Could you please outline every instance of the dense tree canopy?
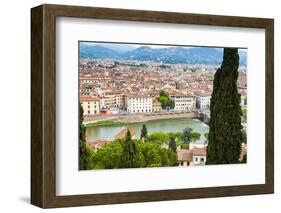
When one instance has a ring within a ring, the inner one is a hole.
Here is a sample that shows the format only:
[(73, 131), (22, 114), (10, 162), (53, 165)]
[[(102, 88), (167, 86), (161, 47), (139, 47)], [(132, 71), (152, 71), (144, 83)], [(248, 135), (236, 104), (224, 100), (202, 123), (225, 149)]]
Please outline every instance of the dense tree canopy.
[(191, 142), (193, 134), (192, 136), (192, 128), (188, 128), (188, 127), (184, 129), (183, 132), (183, 142), (187, 144)]
[(92, 169), (108, 169), (119, 168), (120, 166), (121, 161), (123, 152), (122, 144), (119, 142), (112, 142), (112, 143), (104, 145), (94, 154), (92, 163), (91, 165)]
[(201, 138), (201, 134), (197, 132), (194, 132), (192, 128), (187, 127), (187, 128), (184, 129), (182, 135), (182, 139), (184, 144), (189, 144), (190, 142), (199, 140)]
[[(176, 153), (169, 149), (163, 148), (159, 145), (154, 143), (149, 142), (143, 143), (139, 140), (134, 140), (132, 141), (135, 145), (136, 161), (138, 162), (134, 166), (134, 168), (154, 167), (169, 166), (173, 166), (177, 165), (177, 157)], [(126, 168), (133, 168), (131, 164), (126, 164), (122, 161), (124, 161), (124, 154), (127, 155), (124, 151), (124, 143), (126, 143), (125, 139), (121, 140), (117, 140), (105, 145), (98, 149), (94, 155), (91, 160), (91, 169), (103, 169)]]
[(209, 134), (210, 133), (205, 133), (204, 135), (206, 139), (207, 140), (208, 140)]
[[(115, 140), (106, 144), (94, 151), (94, 150), (90, 148), (85, 145), (85, 154), (87, 162), (85, 169), (106, 169), (129, 168), (159, 167), (170, 166), (174, 166), (178, 165), (177, 160), (177, 155), (176, 151), (178, 145), (185, 149), (188, 149), (188, 144), (183, 143), (183, 132), (171, 132), (167, 133), (163, 132), (155, 132), (148, 136), (145, 132), (147, 131), (146, 126), (143, 126), (144, 131), (144, 140), (132, 140), (130, 131), (128, 131), (125, 138), (121, 139)], [(191, 131), (191, 140), (195, 140), (192, 138), (198, 138), (198, 133)], [(165, 144), (167, 146), (162, 146)]]
[(135, 168), (139, 167), (137, 157), (137, 151), (135, 142), (131, 139), (131, 133), (129, 129), (126, 134), (126, 136), (124, 140), (123, 147), (123, 151), (121, 159), (120, 166), (122, 168)]
[(146, 126), (144, 123), (141, 130), (141, 134), (140, 139), (143, 139), (147, 137), (147, 132), (148, 134)]
[(221, 164), (238, 163), (241, 149), (242, 138), (241, 125), (241, 119), (240, 96), (237, 90), (237, 84), (239, 60), (239, 57), (237, 48), (225, 48), (224, 50), (223, 61), (221, 67), (217, 71), (215, 75), (212, 97), (211, 98), (209, 130), (208, 141), (209, 141), (207, 151), (207, 164)]
[(163, 132), (155, 132), (151, 134), (145, 139), (146, 142), (150, 142), (155, 143), (160, 145), (164, 143), (167, 144), (169, 143), (170, 139), (168, 134)]
[(174, 101), (171, 99), (170, 98), (168, 94), (163, 91), (161, 91), (159, 96), (158, 100), (161, 104), (162, 109), (166, 110), (166, 109), (170, 108), (168, 109), (174, 109), (175, 105)]
[(169, 144), (169, 148), (176, 153), (177, 149), (177, 147), (176, 142), (174, 137), (173, 136), (170, 140)]
[(200, 139), (201, 135), (201, 134), (197, 132), (193, 132), (192, 135), (192, 140), (195, 141)]
[(85, 170), (90, 168), (91, 166), (91, 157), (93, 156), (93, 152), (92, 149), (88, 148), (86, 144), (85, 133), (85, 127), (83, 124), (83, 120), (84, 120), (83, 116), (84, 110), (83, 112), (83, 108), (80, 103), (79, 114), (80, 112), (79, 117), (79, 169), (81, 170)]

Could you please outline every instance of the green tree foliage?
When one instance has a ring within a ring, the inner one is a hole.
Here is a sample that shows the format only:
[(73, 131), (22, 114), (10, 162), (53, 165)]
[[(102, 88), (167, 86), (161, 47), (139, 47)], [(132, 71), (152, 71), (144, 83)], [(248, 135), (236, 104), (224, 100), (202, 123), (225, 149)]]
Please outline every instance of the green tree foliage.
[(242, 113), (241, 118), (242, 122), (246, 123), (247, 121), (247, 108), (243, 108), (242, 111)]
[(91, 159), (93, 155), (93, 150), (92, 152), (91, 148), (87, 147), (86, 143), (85, 134), (85, 127), (83, 124), (83, 119), (84, 121), (83, 114), (84, 112), (81, 104), (80, 102), (79, 117), (79, 169), (82, 170), (86, 170), (91, 168)]
[(196, 132), (192, 132), (192, 140), (195, 141), (200, 139), (201, 135), (200, 133)]
[(141, 134), (140, 139), (146, 138), (147, 136), (147, 129), (145, 124), (144, 123), (141, 130)]
[(161, 104), (162, 109), (166, 110), (167, 108), (174, 109), (175, 105), (174, 101), (171, 99), (170, 98), (168, 94), (163, 91), (160, 91), (160, 94), (158, 100)]
[(242, 130), (242, 143), (248, 144), (247, 143), (247, 134), (245, 130)]
[(137, 152), (136, 145), (134, 141), (132, 141), (131, 136), (131, 134), (129, 130), (128, 130), (126, 134), (126, 135), (123, 146), (123, 151), (121, 160), (120, 165), (121, 168), (136, 168), (140, 165), (138, 165)]
[(160, 147), (159, 145), (154, 143), (147, 142), (145, 143), (138, 144), (138, 148), (140, 149), (140, 153), (141, 153), (144, 159), (144, 167), (160, 167), (161, 165), (161, 158), (159, 153)]
[(174, 137), (173, 136), (170, 140), (169, 144), (169, 148), (176, 153), (177, 149), (177, 147), (176, 142)]
[(174, 152), (170, 149), (164, 149), (167, 150), (169, 161), (169, 166), (178, 166), (178, 160), (177, 162), (178, 157), (177, 159), (177, 153)]
[(155, 143), (160, 145), (164, 143), (167, 144), (169, 143), (170, 139), (168, 134), (163, 132), (154, 132), (154, 133), (150, 135), (147, 137), (146, 137), (145, 141), (148, 142), (150, 142)]
[(84, 125), (83, 126), (84, 116), (83, 118), (84, 111), (82, 106), (80, 102), (79, 109), (79, 136), (80, 140), (85, 141), (86, 141), (85, 136), (86, 129)]
[(189, 149), (189, 144), (181, 144), (180, 148), (181, 146), (181, 149)]
[(215, 75), (213, 90), (211, 100), (210, 113), (211, 113), (209, 125), (209, 141), (207, 149), (207, 164), (221, 164), (238, 163), (241, 149), (242, 138), (241, 125), (241, 119), (240, 96), (237, 90), (237, 84), (239, 60), (239, 57), (237, 48), (224, 48), (224, 52), (222, 65), (217, 71)]
[[(126, 144), (127, 142), (125, 138), (121, 140), (117, 140), (103, 146), (96, 151), (91, 159), (90, 166), (91, 169), (105, 169), (126, 168), (135, 168), (152, 167), (177, 166), (177, 155), (172, 149), (163, 148), (158, 144), (153, 142), (149, 142), (143, 143), (139, 140), (131, 141), (132, 147), (135, 153), (134, 158), (136, 159), (134, 167), (128, 167), (133, 165), (126, 162), (132, 162), (129, 160), (124, 162), (126, 154), (125, 148), (127, 151)], [(130, 157), (126, 157), (128, 159)]]
[[(170, 133), (156, 132), (150, 135), (145, 138), (146, 143), (144, 143), (140, 140), (132, 140), (130, 131), (127, 131), (125, 139), (116, 140), (104, 145), (95, 151), (88, 147), (85, 151), (89, 157), (87, 164), (87, 169), (106, 169), (129, 168), (158, 167), (173, 166), (178, 166), (176, 149), (177, 147), (176, 143), (176, 139), (182, 143), (182, 132), (176, 132)], [(160, 146), (164, 143), (169, 145), (169, 149)], [(188, 144), (183, 144), (187, 146), (188, 149)]]
[(174, 137), (177, 145), (178, 146), (182, 144), (183, 144), (183, 133), (181, 132), (170, 132), (168, 133), (167, 133), (170, 139), (173, 137)]
[(183, 142), (187, 144), (189, 144), (192, 140), (193, 137), (192, 132), (192, 128), (185, 128), (183, 131)]
[(177, 166), (177, 154), (173, 151), (170, 149), (162, 148), (160, 149), (161, 165), (162, 167), (171, 166)]
[(177, 162), (177, 156), (175, 152), (174, 152), (170, 149), (162, 148), (157, 144), (149, 142), (145, 142), (147, 143), (138, 143), (137, 147), (138, 147), (139, 154), (144, 161), (141, 167), (152, 167), (171, 166), (175, 166)]
[(121, 143), (117, 141), (118, 142), (114, 142), (107, 144), (103, 145), (102, 147), (97, 150), (93, 157), (93, 160), (91, 166), (92, 169), (108, 169), (119, 168), (121, 163), (121, 160), (123, 152), (122, 144)]
[(204, 133), (205, 138), (208, 140), (209, 134), (210, 133)]
[(162, 166), (164, 166), (165, 167), (170, 165), (170, 162), (167, 149), (165, 148), (161, 148), (160, 151), (161, 165)]

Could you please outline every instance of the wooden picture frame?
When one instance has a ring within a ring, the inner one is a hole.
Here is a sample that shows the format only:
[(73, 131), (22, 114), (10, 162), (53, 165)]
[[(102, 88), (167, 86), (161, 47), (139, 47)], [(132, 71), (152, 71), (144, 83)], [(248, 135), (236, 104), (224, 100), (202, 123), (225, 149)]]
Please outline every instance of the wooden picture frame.
[[(109, 204), (187, 199), (196, 198), (204, 198), (226, 196), (248, 195), (274, 193), (274, 23), (273, 19), (256, 18), (193, 14), (149, 11), (119, 9), (99, 8), (57, 5), (42, 5), (31, 9), (31, 204), (44, 208), (75, 206)], [(266, 155), (265, 184), (200, 188), (129, 192), (79, 195), (59, 196), (56, 195), (56, 17), (88, 18), (118, 20), (152, 22), (203, 25), (256, 28), (265, 29), (266, 39), (265, 43), (266, 47), (265, 59), (266, 63), (266, 118), (265, 123), (266, 127), (265, 148)]]

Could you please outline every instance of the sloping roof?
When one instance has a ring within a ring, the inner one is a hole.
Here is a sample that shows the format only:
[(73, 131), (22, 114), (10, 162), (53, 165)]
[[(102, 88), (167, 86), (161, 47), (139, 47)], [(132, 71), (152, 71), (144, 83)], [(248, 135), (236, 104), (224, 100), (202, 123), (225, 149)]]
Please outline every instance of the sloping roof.
[(212, 93), (208, 91), (204, 92), (198, 91), (193, 93), (195, 94), (194, 95), (202, 97), (207, 97), (212, 95)]
[(193, 150), (193, 155), (196, 156), (206, 156), (206, 147), (200, 148), (194, 147)]
[(136, 129), (132, 128), (127, 129), (129, 128), (125, 128), (123, 129), (118, 133), (115, 135), (115, 139), (121, 139), (125, 138), (128, 130), (130, 131), (132, 137), (136, 135)]
[(183, 149), (177, 151), (178, 160), (181, 161), (186, 161), (191, 162), (192, 160), (193, 154), (193, 150)]
[(102, 146), (108, 143), (111, 143), (109, 141), (99, 140), (98, 141), (88, 142), (85, 143), (92, 148), (94, 148), (94, 149)]
[(97, 97), (84, 96), (80, 96), (80, 100), (81, 102), (85, 101), (88, 102), (95, 101), (99, 101), (99, 98)]

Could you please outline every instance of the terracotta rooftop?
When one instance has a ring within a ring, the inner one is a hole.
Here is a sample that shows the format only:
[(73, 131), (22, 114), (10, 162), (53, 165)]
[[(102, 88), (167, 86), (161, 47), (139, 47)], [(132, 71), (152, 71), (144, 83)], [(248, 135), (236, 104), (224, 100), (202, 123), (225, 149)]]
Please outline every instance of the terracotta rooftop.
[(131, 98), (153, 98), (151, 96), (143, 94), (127, 94), (126, 97)]
[(193, 150), (193, 155), (196, 156), (206, 156), (206, 147), (202, 148), (200, 148), (194, 147)]
[(209, 96), (213, 95), (212, 94), (211, 92), (198, 92), (198, 91), (194, 93), (195, 95), (200, 96), (206, 96), (204, 97)]
[(82, 101), (89, 101), (87, 102), (94, 101), (99, 101), (99, 98), (97, 97), (84, 96), (80, 96), (80, 101), (84, 102)]
[(186, 161), (191, 162), (192, 160), (193, 154), (193, 150), (183, 149), (177, 151), (178, 160), (181, 161)]

